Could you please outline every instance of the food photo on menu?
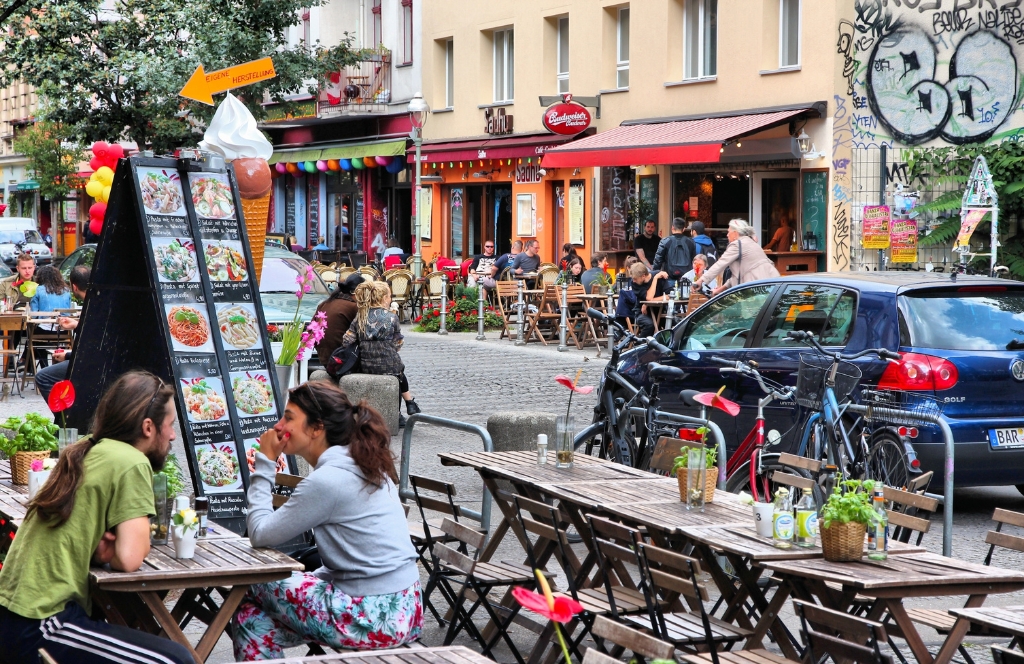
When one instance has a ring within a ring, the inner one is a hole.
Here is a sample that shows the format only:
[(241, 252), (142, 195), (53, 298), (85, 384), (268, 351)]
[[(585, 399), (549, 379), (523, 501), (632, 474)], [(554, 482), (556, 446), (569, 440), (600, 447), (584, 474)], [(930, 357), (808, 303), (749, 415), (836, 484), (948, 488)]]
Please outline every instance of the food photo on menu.
[(240, 241), (223, 240), (203, 241), (203, 247), (207, 271), (212, 281), (227, 282), (241, 282), (247, 280), (248, 270), (241, 243)]
[(242, 485), (239, 461), (233, 443), (220, 443), (199, 445), (195, 446), (198, 472), (205, 493), (223, 493), (240, 490)]
[(188, 418), (191, 422), (207, 422), (225, 420), (228, 416), (223, 384), (220, 378), (210, 377), (181, 378), (182, 391)]
[(204, 305), (196, 305), (166, 304), (165, 308), (167, 313), (167, 320), (174, 350), (186, 352), (214, 352), (214, 348)]
[[(260, 443), (258, 439), (247, 439), (243, 441), (249, 474), (256, 473), (255, 462), (255, 454), (260, 451)], [(285, 455), (281, 454), (278, 458), (276, 464), (276, 472), (289, 472)]]
[(185, 216), (185, 211), (183, 200), (183, 193), (180, 178), (176, 171), (167, 169), (139, 167), (137, 171), (145, 210), (147, 214)]
[(235, 211), (232, 191), (226, 174), (207, 173), (189, 174), (190, 186), (193, 203), (198, 216), (215, 219), (226, 219), (234, 217)]
[(270, 414), (276, 415), (276, 410), (272, 386), (267, 371), (249, 371), (247, 372), (234, 372), (230, 374), (233, 396), (239, 417), (252, 417)]
[(262, 343), (259, 325), (254, 305), (243, 303), (222, 303), (217, 305), (217, 317), (222, 339), (227, 346), (234, 349), (243, 350), (262, 347)]
[(159, 238), (152, 241), (158, 276), (161, 282), (179, 283), (184, 282), (198, 282), (197, 260), (195, 253), (195, 245), (191, 239), (183, 238)]

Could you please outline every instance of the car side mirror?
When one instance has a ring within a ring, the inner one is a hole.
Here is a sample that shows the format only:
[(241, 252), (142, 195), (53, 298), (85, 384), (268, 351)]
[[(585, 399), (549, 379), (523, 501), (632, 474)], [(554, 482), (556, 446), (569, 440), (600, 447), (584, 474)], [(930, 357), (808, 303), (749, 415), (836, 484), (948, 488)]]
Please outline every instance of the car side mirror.
[(669, 348), (674, 350), (673, 345), (673, 332), (670, 328), (659, 332), (654, 337), (655, 341)]

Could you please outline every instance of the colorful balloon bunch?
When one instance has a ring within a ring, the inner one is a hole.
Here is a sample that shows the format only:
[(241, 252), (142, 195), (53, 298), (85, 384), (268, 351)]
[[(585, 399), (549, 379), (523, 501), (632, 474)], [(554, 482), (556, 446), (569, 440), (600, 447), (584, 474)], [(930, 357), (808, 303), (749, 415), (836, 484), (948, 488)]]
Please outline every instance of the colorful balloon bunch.
[(103, 141), (96, 141), (91, 148), (93, 156), (89, 163), (90, 167), (93, 171), (86, 185), (86, 193), (98, 201), (89, 208), (90, 221), (89, 228), (92, 233), (98, 236), (101, 232), (116, 167), (119, 159), (124, 157), (124, 149), (119, 144), (108, 144)]
[(392, 174), (398, 173), (406, 167), (406, 160), (401, 156), (378, 156), (348, 159), (334, 159), (300, 162), (279, 162), (274, 165), (273, 176), (278, 177), (287, 173), (299, 177), (312, 173), (327, 173), (343, 171), (355, 171), (369, 168), (384, 167), (386, 171)]

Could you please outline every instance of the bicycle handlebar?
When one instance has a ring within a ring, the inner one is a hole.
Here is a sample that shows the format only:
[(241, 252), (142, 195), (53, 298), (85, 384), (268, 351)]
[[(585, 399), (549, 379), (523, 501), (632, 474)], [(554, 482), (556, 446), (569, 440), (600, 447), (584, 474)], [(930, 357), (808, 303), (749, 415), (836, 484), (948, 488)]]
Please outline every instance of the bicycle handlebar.
[[(631, 342), (642, 338), (631, 333), (627, 330), (612, 317), (597, 309), (588, 307), (587, 312), (588, 317), (598, 320), (616, 328), (623, 335), (623, 340), (617, 345), (617, 349), (621, 349)], [(656, 351), (661, 355), (672, 355), (672, 349), (658, 342), (652, 337), (645, 339), (648, 348)]]
[(777, 384), (772, 381), (772, 386), (767, 385), (765, 380), (757, 369), (749, 363), (740, 361), (735, 361), (716, 356), (711, 356), (709, 360), (725, 366), (719, 371), (723, 372), (736, 371), (753, 377), (765, 393), (773, 395), (782, 400), (788, 399), (795, 391), (795, 387), (785, 386)]
[(838, 360), (851, 360), (870, 355), (877, 355), (880, 359), (893, 361), (902, 359), (902, 355), (883, 348), (873, 349), (868, 349), (852, 354), (844, 354), (840, 352), (833, 353), (826, 350), (819, 342), (814, 334), (810, 332), (799, 330), (792, 330), (787, 333), (788, 337), (797, 341), (807, 342), (820, 353), (825, 356), (834, 358)]

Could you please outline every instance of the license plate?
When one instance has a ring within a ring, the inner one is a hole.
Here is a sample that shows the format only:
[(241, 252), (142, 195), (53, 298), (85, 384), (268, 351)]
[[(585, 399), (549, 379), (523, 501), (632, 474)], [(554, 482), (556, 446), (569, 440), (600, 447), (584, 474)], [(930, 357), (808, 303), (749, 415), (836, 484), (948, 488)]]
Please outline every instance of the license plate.
[(1009, 449), (1024, 448), (1024, 428), (1007, 428), (993, 429), (989, 430), (990, 443), (991, 449)]

